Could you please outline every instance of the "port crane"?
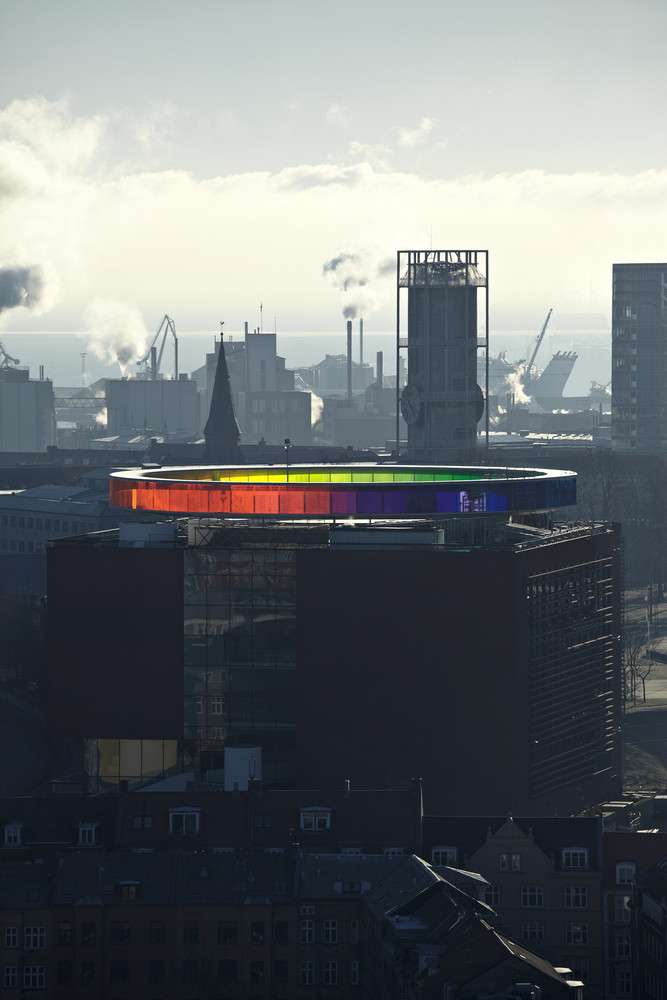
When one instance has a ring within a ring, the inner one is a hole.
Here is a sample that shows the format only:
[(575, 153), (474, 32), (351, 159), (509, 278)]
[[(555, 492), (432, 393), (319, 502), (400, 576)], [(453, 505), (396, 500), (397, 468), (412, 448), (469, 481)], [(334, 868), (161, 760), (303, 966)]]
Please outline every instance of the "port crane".
[[(143, 374), (153, 379), (157, 379), (160, 370), (163, 354), (167, 340), (170, 334), (173, 338), (174, 350), (174, 377), (177, 381), (179, 376), (178, 355), (178, 340), (174, 321), (169, 315), (165, 314), (156, 332), (151, 345), (145, 356), (137, 362), (137, 366), (143, 368)], [(158, 342), (161, 343), (158, 351)]]
[(527, 363), (525, 370), (525, 379), (529, 378), (535, 362), (536, 357), (541, 346), (554, 309), (550, 308), (548, 312), (545, 320), (538, 334), (530, 359)]
[(14, 357), (9, 354), (1, 341), (0, 342), (0, 369), (7, 369), (11, 366), (17, 366), (20, 364), (20, 360)]

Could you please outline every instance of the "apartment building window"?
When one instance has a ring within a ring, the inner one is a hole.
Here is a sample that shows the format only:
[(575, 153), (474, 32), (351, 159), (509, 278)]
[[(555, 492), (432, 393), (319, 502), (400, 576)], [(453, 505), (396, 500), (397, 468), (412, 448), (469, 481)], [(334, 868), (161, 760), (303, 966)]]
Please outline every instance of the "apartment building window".
[(543, 942), (544, 938), (544, 923), (537, 921), (530, 921), (522, 924), (522, 928), (521, 933), (522, 937), (526, 942), (535, 943)]
[(338, 985), (338, 964), (337, 960), (327, 960), (324, 965), (323, 978), (323, 985), (326, 987), (334, 987)]
[(111, 944), (121, 946), (126, 945), (130, 942), (131, 934), (131, 929), (129, 923), (125, 922), (116, 921), (111, 923), (110, 936)]
[(265, 940), (265, 924), (262, 922), (252, 922), (250, 926), (250, 940), (252, 944), (257, 945), (264, 944)]
[(199, 821), (200, 817), (199, 810), (193, 810), (186, 807), (180, 807), (169, 811), (169, 832), (173, 835), (182, 836), (195, 835), (199, 833)]
[(14, 926), (9, 926), (4, 928), (4, 948), (14, 948), (18, 947), (18, 928)]
[(301, 963), (300, 970), (300, 985), (305, 986), (313, 986), (315, 982), (314, 961), (308, 960)]
[(314, 921), (311, 919), (303, 919), (300, 923), (300, 938), (301, 944), (313, 944), (314, 940)]
[(586, 870), (589, 866), (589, 858), (588, 849), (576, 847), (562, 848), (561, 857), (562, 868), (569, 870)]
[(160, 922), (151, 922), (149, 926), (149, 942), (153, 945), (160, 945), (164, 944), (166, 936), (164, 923)]
[(154, 985), (158, 985), (164, 983), (165, 973), (165, 964), (163, 960), (151, 960), (149, 963), (149, 984)]
[(289, 964), (287, 960), (283, 959), (275, 959), (273, 963), (273, 979), (276, 984), (285, 985), (289, 982)]
[(24, 950), (39, 950), (44, 948), (46, 944), (46, 928), (42, 926), (28, 926), (24, 928)]
[(631, 939), (631, 932), (623, 930), (625, 931), (616, 932), (614, 936), (614, 957), (617, 959), (630, 959), (632, 954)]
[(436, 867), (454, 866), (457, 862), (457, 856), (458, 852), (456, 847), (452, 846), (442, 846), (440, 845), (433, 848), (431, 852), (431, 862)]
[(351, 920), (349, 923), (349, 942), (352, 944), (359, 944), (359, 924), (358, 920)]
[(199, 944), (199, 924), (195, 921), (185, 921), (183, 929), (183, 940), (184, 944)]
[(152, 829), (153, 823), (153, 817), (150, 815), (134, 815), (132, 822), (133, 829)]
[(95, 982), (96, 974), (96, 966), (94, 962), (89, 961), (81, 962), (80, 969), (80, 982), (82, 986), (90, 986)]
[(350, 965), (350, 985), (354, 986), (358, 986), (360, 983), (360, 962), (357, 960), (353, 960)]
[(253, 960), (250, 964), (250, 982), (254, 985), (263, 985), (265, 981), (265, 965), (263, 960)]
[(322, 928), (322, 939), (325, 944), (334, 945), (338, 944), (338, 921), (333, 919), (327, 919), (323, 921)]
[(79, 823), (78, 842), (78, 846), (86, 847), (95, 846), (97, 842), (97, 823), (81, 822)]
[(392, 857), (401, 856), (405, 854), (405, 849), (402, 847), (384, 847), (383, 853), (385, 857)]
[(631, 919), (631, 897), (623, 894), (617, 894), (614, 898), (614, 923), (629, 923)]
[(238, 978), (238, 961), (235, 959), (221, 959), (218, 964), (218, 980), (224, 984), (231, 984), (237, 982)]
[(567, 886), (564, 891), (564, 905), (568, 908), (586, 908), (588, 905), (588, 891), (587, 887), (577, 886)]
[(6, 989), (14, 989), (18, 987), (18, 970), (17, 966), (4, 966), (3, 973), (3, 987)]
[(364, 853), (360, 847), (356, 847), (346, 846), (348, 847), (343, 847), (341, 853), (348, 856), (355, 856), (360, 857)]
[(589, 938), (589, 931), (588, 924), (582, 923), (569, 923), (566, 928), (566, 938), (565, 943), (568, 945), (587, 945)]
[(56, 979), (58, 987), (63, 987), (70, 986), (73, 981), (73, 966), (71, 960), (62, 960), (57, 963)]
[(501, 853), (499, 856), (499, 871), (510, 871), (517, 872), (521, 871), (521, 855), (517, 853)]
[(493, 908), (495, 908), (500, 905), (502, 895), (500, 887), (493, 885), (488, 885), (484, 891), (484, 899), (485, 903)]
[(10, 848), (20, 847), (22, 844), (22, 824), (18, 823), (11, 823), (4, 826), (4, 846)]
[(72, 945), (74, 940), (73, 931), (73, 926), (71, 922), (59, 922), (57, 926), (57, 944), (60, 946), (68, 946)]
[(521, 891), (521, 906), (525, 908), (541, 908), (544, 904), (544, 892), (541, 886), (522, 886)]
[(633, 990), (632, 973), (630, 970), (620, 969), (616, 971), (615, 991), (618, 995), (625, 996), (630, 996)]
[(80, 937), (82, 945), (93, 945), (96, 943), (97, 929), (96, 924), (92, 922), (84, 922), (81, 926), (81, 933)]
[(220, 922), (218, 925), (218, 944), (225, 946), (234, 946), (238, 944), (238, 926), (236, 923), (228, 922)]
[(197, 960), (187, 959), (182, 962), (182, 983), (185, 985), (195, 985), (199, 979), (199, 965)]
[(306, 808), (300, 811), (300, 827), (303, 831), (312, 832), (323, 832), (331, 829), (331, 811), (327, 809)]
[(46, 966), (38, 966), (30, 965), (23, 968), (23, 988), (26, 990), (44, 990), (46, 987)]
[(624, 862), (616, 863), (616, 885), (634, 885), (636, 874), (636, 862)]
[(214, 695), (209, 698), (209, 713), (213, 715), (223, 715), (223, 697), (220, 695)]
[(142, 890), (142, 884), (138, 882), (126, 882), (119, 884), (116, 888), (116, 893), (119, 899), (125, 902), (131, 902), (141, 898)]
[(279, 945), (287, 945), (289, 942), (289, 925), (287, 921), (277, 921), (274, 923), (273, 934), (274, 942)]

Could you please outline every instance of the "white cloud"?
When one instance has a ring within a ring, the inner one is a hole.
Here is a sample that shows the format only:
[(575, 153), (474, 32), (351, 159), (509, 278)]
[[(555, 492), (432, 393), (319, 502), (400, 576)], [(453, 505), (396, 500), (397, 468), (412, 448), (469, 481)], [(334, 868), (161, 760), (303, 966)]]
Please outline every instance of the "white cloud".
[(385, 145), (379, 144), (372, 144), (355, 141), (351, 141), (348, 146), (348, 156), (355, 161), (359, 161), (366, 162), (374, 167), (375, 169), (386, 170), (390, 169), (390, 165), (391, 149)]
[(332, 103), (327, 110), (325, 116), (327, 122), (340, 126), (345, 126), (348, 124), (349, 116), (349, 110), (346, 106), (336, 103)]
[[(357, 163), (300, 164), (277, 172), (248, 172), (202, 179), (180, 170), (124, 171), (104, 160), (100, 151), (101, 119), (76, 119), (62, 106), (38, 102), (17, 102), (0, 111), (0, 262), (52, 267), (59, 279), (60, 304), (40, 326), (75, 329), (91, 299), (99, 298), (135, 303), (151, 327), (167, 310), (181, 329), (199, 328), (218, 319), (222, 302), (231, 328), (240, 323), (260, 294), (287, 329), (336, 327), (340, 314), (340, 293), (322, 278), (322, 263), (341, 250), (373, 245), (384, 258), (400, 247), (421, 246), (431, 228), (441, 246), (488, 247), (493, 257), (492, 305), (541, 313), (551, 303), (560, 311), (609, 313), (611, 261), (664, 259), (664, 233), (667, 228), (667, 169), (625, 175), (593, 173), (555, 174), (534, 170), (521, 173), (451, 178), (427, 178), (370, 162), (370, 151), (359, 145)], [(376, 323), (391, 330), (393, 304), (390, 295), (377, 302)], [(35, 328), (37, 320), (12, 312), (17, 328)]]
[(429, 117), (422, 117), (418, 124), (413, 128), (397, 127), (398, 141), (399, 145), (406, 148), (413, 148), (425, 144), (436, 125), (436, 119)]

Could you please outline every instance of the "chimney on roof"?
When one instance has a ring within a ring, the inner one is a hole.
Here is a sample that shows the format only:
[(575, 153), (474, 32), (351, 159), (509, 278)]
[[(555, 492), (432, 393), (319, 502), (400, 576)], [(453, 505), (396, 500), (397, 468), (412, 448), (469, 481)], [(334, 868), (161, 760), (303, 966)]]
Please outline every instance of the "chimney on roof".
[(351, 790), (351, 781), (348, 777), (344, 781), (344, 793), (346, 798), (350, 796)]
[(378, 389), (383, 389), (383, 382), (384, 378), (383, 373), (383, 351), (378, 351), (376, 355), (376, 381)]
[(352, 321), (348, 319), (347, 324), (347, 399), (349, 405), (352, 400)]

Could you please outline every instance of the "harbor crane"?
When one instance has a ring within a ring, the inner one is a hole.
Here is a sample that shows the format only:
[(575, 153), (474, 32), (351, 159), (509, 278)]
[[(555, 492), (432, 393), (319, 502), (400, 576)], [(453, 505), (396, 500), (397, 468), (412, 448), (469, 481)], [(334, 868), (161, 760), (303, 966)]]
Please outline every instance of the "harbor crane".
[(525, 369), (525, 375), (526, 379), (529, 378), (535, 362), (536, 357), (542, 344), (548, 326), (552, 315), (553, 310), (551, 307), (548, 312), (545, 320), (537, 336), (534, 348)]
[(178, 341), (174, 321), (169, 315), (165, 314), (157, 330), (150, 347), (145, 356), (137, 362), (137, 366), (143, 368), (144, 374), (152, 379), (156, 379), (159, 373), (165, 346), (170, 333), (173, 338), (174, 350), (174, 379), (178, 380), (179, 376)]
[(1, 341), (0, 342), (0, 369), (7, 369), (11, 366), (17, 366), (20, 364), (20, 360), (14, 357), (9, 354)]

